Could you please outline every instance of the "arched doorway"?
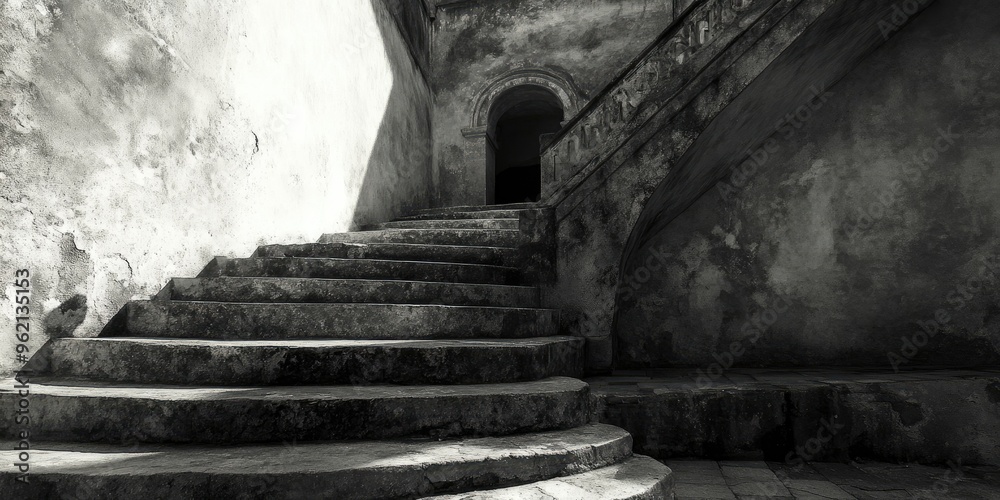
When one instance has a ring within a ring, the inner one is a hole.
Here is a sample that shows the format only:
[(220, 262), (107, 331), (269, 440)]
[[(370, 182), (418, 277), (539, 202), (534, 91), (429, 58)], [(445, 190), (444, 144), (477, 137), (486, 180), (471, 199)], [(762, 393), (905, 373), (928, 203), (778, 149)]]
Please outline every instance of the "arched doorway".
[(542, 135), (555, 133), (561, 128), (565, 113), (559, 97), (543, 86), (527, 84), (511, 88), (496, 98), (489, 112), (487, 131), (487, 203), (505, 204), (539, 200), (541, 189), (541, 167), (540, 148)]

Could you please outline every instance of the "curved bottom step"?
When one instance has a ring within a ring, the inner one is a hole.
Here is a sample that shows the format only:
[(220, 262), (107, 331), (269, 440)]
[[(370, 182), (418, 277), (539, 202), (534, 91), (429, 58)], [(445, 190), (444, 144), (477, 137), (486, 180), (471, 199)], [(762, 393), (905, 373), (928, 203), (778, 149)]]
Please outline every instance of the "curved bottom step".
[[(613, 465), (631, 456), (632, 437), (622, 429), (602, 424), (590, 424), (575, 429), (510, 436), (443, 441), (413, 440), (283, 444), (221, 447), (187, 446), (149, 446), (126, 448), (105, 445), (67, 444), (33, 444), (29, 459), (28, 484), (17, 482), (18, 474), (9, 468), (0, 473), (0, 489), (19, 499), (73, 498), (77, 499), (132, 498), (289, 498), (371, 499), (400, 498), (500, 487), (579, 473)], [(0, 460), (16, 463), (15, 451), (1, 451)]]
[(661, 500), (673, 498), (673, 482), (672, 471), (666, 466), (651, 458), (636, 455), (620, 463), (594, 470), (570, 476), (557, 478), (514, 487), (452, 495), (428, 497), (422, 500), (636, 500)]
[[(30, 391), (30, 433), (33, 440), (57, 442), (154, 443), (246, 443), (356, 439), (388, 439), (415, 436), (444, 438), (454, 436), (492, 436), (578, 427), (588, 421), (589, 389), (585, 383), (573, 378), (554, 377), (536, 381), (493, 384), (409, 386), (348, 386), (206, 387), (141, 385), (83, 381), (33, 379)], [(13, 381), (0, 381), (0, 407), (12, 408), (21, 400)], [(13, 418), (0, 419), (0, 438), (15, 438), (19, 430)]]

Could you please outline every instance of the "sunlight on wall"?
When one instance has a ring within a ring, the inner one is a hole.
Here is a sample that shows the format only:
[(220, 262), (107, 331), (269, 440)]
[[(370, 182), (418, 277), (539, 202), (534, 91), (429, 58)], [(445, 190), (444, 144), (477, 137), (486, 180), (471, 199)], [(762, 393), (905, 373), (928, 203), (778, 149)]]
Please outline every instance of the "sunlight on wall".
[[(347, 230), (364, 187), (370, 160), (377, 150), (391, 168), (407, 169), (413, 158), (392, 156), (406, 147), (393, 144), (395, 127), (421, 131), (431, 97), (425, 81), (394, 81), (394, 74), (419, 75), (381, 0), (324, 1), (320, 0), (187, 2), (179, 0), (46, 0), (42, 2), (11, 0), (0, 6), (0, 36), (10, 46), (0, 56), (0, 274), (27, 267), (33, 274), (33, 329), (80, 336), (94, 335), (127, 300), (155, 294), (171, 276), (194, 276), (213, 255), (248, 256), (258, 244), (311, 242), (324, 233)], [(386, 206), (420, 206), (426, 192), (394, 190)], [(0, 317), (12, 331), (13, 308), (3, 307)], [(12, 350), (11, 338), (3, 337), (4, 353)], [(392, 101), (398, 109), (388, 109), (391, 94), (406, 97)], [(36, 349), (45, 338), (37, 334), (31, 343)], [(391, 110), (395, 118), (387, 125), (384, 119)], [(14, 291), (4, 289), (8, 305)], [(11, 368), (5, 357), (0, 369)]]
[[(331, 230), (346, 230), (379, 129), (393, 84), (392, 72), (374, 12), (367, 2), (347, 2), (335, 9), (324, 8), (329, 2), (314, 0), (310, 2), (283, 3), (288, 6), (275, 8), (279, 3), (247, 5), (247, 23), (251, 31), (261, 31), (276, 22), (298, 34), (289, 38), (281, 33), (249, 40), (233, 58), (233, 84), (236, 101), (260, 103), (248, 118), (253, 123), (261, 123), (264, 161), (255, 163), (249, 173), (247, 182), (263, 186), (281, 186), (281, 190), (266, 197), (260, 205), (248, 204), (244, 208), (250, 213), (266, 214), (281, 213), (288, 215), (288, 236), (325, 226)], [(298, 53), (301, 64), (262, 69), (261, 61), (280, 61), (287, 53)], [(254, 220), (243, 217), (237, 222), (252, 231)], [(338, 215), (335, 226), (329, 224), (329, 211)]]

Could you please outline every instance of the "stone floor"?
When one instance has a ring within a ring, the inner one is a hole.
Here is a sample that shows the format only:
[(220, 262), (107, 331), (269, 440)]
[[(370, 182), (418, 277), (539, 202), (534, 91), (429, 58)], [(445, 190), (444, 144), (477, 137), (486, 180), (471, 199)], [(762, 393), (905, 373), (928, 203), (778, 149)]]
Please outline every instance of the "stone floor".
[(674, 472), (676, 500), (695, 499), (874, 499), (1000, 499), (1000, 467), (989, 466), (935, 467), (916, 465), (901, 465), (873, 462), (845, 464), (833, 463), (790, 464), (758, 461), (723, 461), (674, 459), (665, 462)]

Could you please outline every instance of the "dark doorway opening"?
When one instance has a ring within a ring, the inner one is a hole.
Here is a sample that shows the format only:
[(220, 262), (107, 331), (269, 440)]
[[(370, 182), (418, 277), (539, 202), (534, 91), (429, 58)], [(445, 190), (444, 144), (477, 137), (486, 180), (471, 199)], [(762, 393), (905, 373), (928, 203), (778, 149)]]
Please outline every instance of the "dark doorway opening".
[(494, 165), (491, 182), (493, 189), (493, 202), (499, 204), (539, 201), (541, 190), (541, 136), (559, 131), (565, 114), (557, 97), (546, 89), (529, 85), (512, 89), (499, 98), (491, 113), (495, 119), (492, 136)]

